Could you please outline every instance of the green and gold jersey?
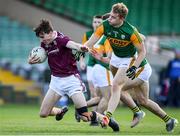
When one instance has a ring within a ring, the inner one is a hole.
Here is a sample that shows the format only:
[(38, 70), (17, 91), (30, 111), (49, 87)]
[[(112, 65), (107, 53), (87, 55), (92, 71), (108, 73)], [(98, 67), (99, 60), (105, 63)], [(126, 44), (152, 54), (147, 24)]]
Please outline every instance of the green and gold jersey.
[[(124, 21), (123, 25), (117, 28), (116, 28), (109, 24), (108, 20), (104, 21), (102, 25), (98, 27), (94, 34), (99, 37), (100, 37), (103, 35), (105, 35), (109, 41), (113, 51), (116, 56), (121, 57), (133, 57), (136, 53), (136, 47), (133, 45), (137, 45), (141, 46), (142, 40), (139, 34), (139, 33), (135, 27), (128, 23), (129, 22)], [(147, 61), (148, 60), (144, 59), (141, 64), (140, 66), (144, 66), (147, 62)]]
[[(88, 57), (87, 66), (91, 66), (91, 67), (95, 65), (96, 61), (95, 63), (94, 57), (90, 54), (88, 52)], [(93, 33), (93, 30), (86, 32), (83, 37), (82, 41), (82, 45), (83, 44), (90, 38)]]

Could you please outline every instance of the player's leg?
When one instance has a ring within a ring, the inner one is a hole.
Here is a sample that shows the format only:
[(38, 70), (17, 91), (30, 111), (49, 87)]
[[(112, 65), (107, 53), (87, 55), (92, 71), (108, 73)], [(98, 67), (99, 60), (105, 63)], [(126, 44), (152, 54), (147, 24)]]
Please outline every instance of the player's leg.
[(90, 98), (94, 98), (96, 96), (96, 92), (93, 84), (92, 81), (89, 80), (88, 83), (88, 85), (90, 93)]
[(55, 103), (61, 98), (61, 95), (57, 94), (56, 92), (51, 89), (49, 89), (42, 102), (40, 110), (40, 117), (44, 117), (42, 118), (49, 116), (53, 116), (61, 112), (61, 109), (59, 108), (54, 107)]
[(175, 126), (178, 122), (177, 120), (173, 118), (168, 115), (167, 114), (157, 103), (149, 99), (149, 84), (148, 82), (144, 82), (144, 83), (140, 85), (138, 89), (136, 91), (137, 98), (139, 102), (142, 106), (146, 108), (153, 113), (162, 119), (166, 124), (166, 130), (169, 132), (173, 131), (173, 130)]
[(93, 73), (92, 74), (93, 67), (89, 66), (87, 66), (87, 77), (88, 85), (90, 93), (90, 98), (92, 98), (96, 96), (96, 93), (95, 88), (92, 81), (92, 77)]
[[(87, 101), (87, 107), (89, 108), (90, 107), (94, 107), (95, 105), (96, 108), (93, 108), (93, 111), (95, 109), (96, 112), (97, 110), (97, 107), (98, 105), (100, 101), (101, 97), (99, 91), (99, 87), (96, 87), (95, 85), (96, 96)], [(90, 126), (98, 126), (99, 124), (97, 120), (93, 121), (91, 121), (90, 124)]]
[(87, 101), (87, 107), (89, 108), (90, 107), (97, 106), (100, 101), (101, 98), (99, 96), (95, 96), (97, 97), (91, 98), (91, 99)]
[(105, 110), (107, 110), (108, 103), (110, 96), (110, 94), (111, 86), (107, 86), (103, 87), (100, 87), (101, 99), (97, 107), (97, 111), (98, 113), (102, 113), (103, 114)]
[(127, 91), (122, 91), (121, 96), (121, 101), (125, 104), (132, 110), (133, 114), (133, 118), (130, 127), (131, 125), (131, 129), (132, 128), (139, 124), (140, 121), (144, 118), (145, 114), (145, 112), (140, 109), (136, 104), (130, 95)]
[[(131, 109), (134, 114), (135, 114), (140, 111), (139, 107), (138, 107), (128, 92), (124, 92), (124, 90), (121, 94), (121, 101), (125, 104)], [(112, 73), (114, 77), (118, 69), (115, 67), (111, 65), (110, 68), (112, 72)], [(128, 78), (126, 77), (125, 77), (126, 79)]]
[[(125, 104), (132, 110), (134, 114), (133, 119), (131, 123), (131, 127), (133, 127), (137, 125), (144, 116), (146, 114), (142, 111), (141, 111), (132, 98), (129, 94), (129, 93), (122, 91), (121, 95), (121, 99), (124, 104)], [(112, 72), (113, 76), (115, 76), (117, 72), (118, 69), (115, 67), (111, 65), (110, 68)], [(122, 75), (125, 81), (129, 79), (124, 75)], [(134, 85), (134, 83), (131, 84)], [(129, 88), (130, 89), (133, 87)], [(125, 73), (125, 70), (124, 71)]]
[[(88, 85), (90, 93), (90, 99), (94, 100), (92, 101), (90, 101), (89, 104), (91, 104), (91, 102), (96, 103), (94, 102), (98, 100), (98, 97), (97, 99), (94, 97), (97, 97), (96, 90), (95, 86), (94, 85), (92, 79), (93, 74), (92, 70), (93, 72), (93, 67), (91, 66), (87, 66), (87, 77)], [(95, 111), (96, 111), (97, 106), (95, 105), (91, 108)], [(96, 124), (94, 125), (97, 126), (97, 122), (91, 122), (90, 125)], [(93, 99), (94, 98), (96, 99)]]
[(121, 94), (121, 89), (123, 84), (125, 80), (124, 80), (126, 68), (119, 68), (115, 76), (114, 77), (111, 89), (111, 95), (110, 99), (108, 103), (108, 106), (106, 115), (109, 119), (112, 115), (112, 114), (116, 109), (119, 103), (120, 98)]
[[(54, 106), (59, 99), (61, 99), (61, 98), (64, 94), (64, 83), (62, 83), (67, 81), (64, 81), (64, 78), (57, 77), (53, 76), (51, 76), (51, 81), (49, 87), (49, 89), (41, 105), (40, 112), (40, 116), (43, 117), (52, 116), (56, 116), (56, 120), (60, 120), (62, 119), (64, 115), (67, 111), (68, 110), (67, 107), (65, 107), (62, 109), (54, 107)], [(58, 83), (60, 84), (57, 84)]]
[(82, 120), (86, 122), (89, 121), (93, 121), (97, 120), (96, 112), (88, 112), (87, 105), (84, 95), (81, 91), (76, 91), (76, 93), (72, 94), (71, 98), (74, 104), (76, 109)]
[(95, 90), (96, 92), (96, 96), (87, 101), (87, 107), (89, 108), (90, 107), (97, 106), (100, 101), (101, 97), (102, 96), (98, 96), (100, 95), (99, 92), (99, 88), (98, 87), (94, 88), (97, 90)]
[(100, 99), (100, 100), (97, 107), (96, 111), (100, 113), (105, 113), (103, 112), (107, 109), (107, 105), (110, 95), (110, 91), (111, 87), (110, 87), (112, 83), (111, 83), (113, 79), (112, 73), (106, 68), (103, 66), (99, 64), (96, 64), (93, 68), (93, 73), (99, 73), (97, 74), (93, 74), (92, 79), (94, 85), (96, 89), (96, 93), (97, 95)]
[[(89, 112), (88, 113), (87, 104), (85, 98), (82, 92), (80, 91), (77, 92), (73, 94), (72, 94), (71, 98), (73, 102), (75, 105), (76, 109), (78, 113), (81, 117), (82, 120), (86, 122), (88, 121), (92, 121), (101, 120), (104, 118), (104, 115), (98, 113), (93, 111)], [(113, 130), (114, 131), (119, 131), (119, 126), (117, 122), (115, 120), (111, 119), (110, 122), (111, 126), (110, 126)]]

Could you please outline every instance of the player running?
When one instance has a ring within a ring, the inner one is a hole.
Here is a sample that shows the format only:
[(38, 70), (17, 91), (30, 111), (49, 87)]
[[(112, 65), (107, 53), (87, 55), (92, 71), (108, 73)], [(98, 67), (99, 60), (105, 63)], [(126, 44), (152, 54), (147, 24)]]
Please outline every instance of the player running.
[(153, 101), (149, 99), (149, 78), (151, 74), (151, 68), (149, 64), (145, 58), (146, 54), (146, 51), (140, 35), (135, 27), (128, 23), (125, 19), (128, 13), (128, 8), (122, 3), (118, 3), (113, 5), (110, 14), (110, 16), (107, 21), (104, 21), (102, 25), (98, 27), (96, 31), (91, 37), (85, 44), (85, 46), (91, 47), (99, 40), (102, 35), (106, 36), (110, 42), (113, 51), (110, 63), (112, 71), (117, 71), (113, 80), (113, 83), (111, 91), (111, 97), (109, 102), (106, 116), (102, 122), (105, 126), (109, 124), (109, 119), (112, 115), (112, 114), (118, 106), (122, 91), (128, 90), (135, 87), (137, 97), (140, 104), (152, 112), (156, 115), (163, 119), (166, 124), (166, 130), (169, 132), (173, 131), (174, 128), (178, 121), (168, 115), (160, 108), (158, 104)]
[[(92, 77), (89, 79), (91, 79), (95, 87), (97, 93), (96, 96), (88, 101), (87, 102), (87, 106), (89, 107), (97, 105), (97, 111), (101, 112), (99, 113), (104, 113), (104, 109), (105, 111), (107, 108), (107, 103), (109, 99), (110, 95), (109, 96), (111, 86), (112, 84), (112, 74), (109, 70), (109, 63), (108, 65), (106, 61), (105, 64), (102, 60), (98, 60), (90, 54), (89, 57), (88, 64), (95, 67), (88, 70), (91, 72), (87, 72), (87, 77)], [(141, 110), (139, 108), (128, 93), (126, 92), (122, 92), (121, 96), (121, 100), (131, 109), (134, 115), (131, 123), (131, 127), (135, 127), (143, 118), (145, 115), (145, 113)], [(95, 51), (100, 49), (97, 49), (97, 47), (99, 48), (100, 46), (101, 53), (104, 52), (103, 54), (106, 55), (108, 55), (109, 49), (111, 53), (111, 49), (112, 50), (110, 46), (108, 41), (105, 36), (102, 36), (99, 40), (93, 47), (94, 52)], [(94, 30), (101, 24), (103, 20), (106, 20), (109, 16), (109, 14), (108, 14), (101, 17), (102, 16), (94, 16), (93, 21), (93, 26)], [(85, 34), (83, 39), (83, 43), (89, 39), (92, 34), (92, 31), (90, 31)], [(80, 122), (80, 118), (78, 116), (77, 112), (75, 112), (75, 117), (78, 122)], [(91, 122), (90, 126), (91, 125), (97, 126), (98, 124), (98, 122)], [(84, 62), (82, 63), (83, 58), (81, 56), (80, 67), (83, 66), (85, 66), (81, 64), (85, 64)], [(99, 73), (98, 75), (96, 74), (90, 74), (88, 73), (92, 72), (92, 69), (93, 69), (93, 73)], [(111, 78), (106, 78), (109, 77)], [(100, 76), (101, 74), (101, 78)]]

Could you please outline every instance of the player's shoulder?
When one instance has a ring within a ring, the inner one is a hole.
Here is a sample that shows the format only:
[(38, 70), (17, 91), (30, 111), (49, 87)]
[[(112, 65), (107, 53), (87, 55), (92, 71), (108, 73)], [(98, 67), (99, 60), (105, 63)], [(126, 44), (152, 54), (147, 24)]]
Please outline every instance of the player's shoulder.
[(64, 39), (62, 38), (68, 37), (61, 32), (58, 32), (57, 30), (57, 37), (55, 38), (60, 39)]
[(93, 30), (90, 30), (84, 33), (87, 35), (88, 37), (88, 35), (92, 35), (93, 34)]
[(85, 33), (86, 38), (87, 37), (88, 40), (94, 32), (95, 31), (91, 30), (86, 32)]
[(65, 46), (69, 40), (70, 42), (71, 40), (68, 36), (63, 34), (64, 33), (58, 32), (57, 31), (57, 36), (54, 41), (55, 46), (56, 44), (59, 45), (64, 45)]
[(123, 26), (121, 29), (127, 33), (131, 35), (131, 34), (135, 33), (133, 32), (137, 30), (136, 27), (131, 24), (127, 21), (124, 21)]
[(108, 20), (104, 20), (102, 23), (103, 27), (111, 27), (111, 25), (110, 25)]
[(57, 35), (56, 40), (68, 40), (69, 39), (70, 41), (70, 37), (66, 35), (61, 32), (57, 32)]

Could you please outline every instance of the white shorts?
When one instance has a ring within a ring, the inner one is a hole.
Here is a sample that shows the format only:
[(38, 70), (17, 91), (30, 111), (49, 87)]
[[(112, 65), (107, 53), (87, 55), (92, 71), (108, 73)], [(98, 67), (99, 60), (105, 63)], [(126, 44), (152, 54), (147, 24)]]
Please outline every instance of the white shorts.
[(103, 87), (107, 86), (112, 85), (113, 76), (111, 72), (104, 67), (99, 64), (97, 64), (93, 67), (92, 72), (93, 72), (92, 79), (93, 85), (96, 87)]
[(81, 91), (86, 91), (85, 85), (84, 84), (81, 80), (79, 74), (74, 74), (76, 75), (72, 75), (67, 77), (56, 77), (52, 75), (51, 74), (51, 79), (50, 83), (49, 88), (56, 92), (58, 94), (62, 96), (67, 95), (68, 95), (70, 98), (73, 94), (78, 93)]
[[(121, 58), (114, 55), (116, 54), (112, 53), (112, 56), (110, 61), (110, 65), (111, 65), (117, 68), (121, 68), (125, 67), (123, 68), (128, 68), (133, 58), (134, 57), (128, 58)], [(148, 82), (149, 79), (152, 73), (152, 70), (150, 65), (149, 64), (148, 62), (145, 66), (144, 64), (144, 67), (141, 67), (137, 69), (137, 73), (139, 71), (141, 71), (139, 75), (136, 77), (146, 82)]]
[(93, 66), (87, 66), (87, 70), (86, 73), (87, 77), (87, 81), (91, 81), (92, 83), (92, 70)]

